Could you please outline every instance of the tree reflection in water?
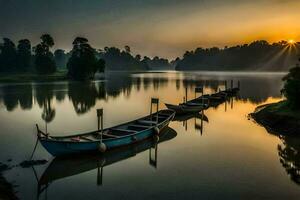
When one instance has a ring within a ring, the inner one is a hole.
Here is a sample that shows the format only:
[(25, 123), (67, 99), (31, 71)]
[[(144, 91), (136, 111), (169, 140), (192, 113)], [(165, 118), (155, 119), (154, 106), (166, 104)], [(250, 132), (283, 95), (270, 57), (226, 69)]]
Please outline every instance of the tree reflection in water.
[(26, 85), (7, 85), (2, 87), (2, 100), (4, 105), (8, 111), (13, 111), (19, 104), (21, 108), (22, 109), (24, 110), (31, 109), (33, 104), (32, 99), (32, 85), (30, 84)]
[(75, 112), (78, 114), (83, 114), (89, 111), (91, 108), (95, 106), (97, 98), (98, 99), (104, 99), (106, 98), (106, 94), (104, 88), (104, 84), (102, 83), (94, 84), (96, 83), (70, 83), (68, 86), (68, 92), (69, 98), (72, 102), (74, 107)]
[(299, 137), (285, 136), (280, 136), (282, 143), (281, 145), (278, 145), (278, 154), (280, 158), (280, 162), (285, 169), (292, 181), (299, 185), (300, 185), (300, 139)]
[[(144, 73), (132, 75), (123, 73), (112, 73), (107, 75), (105, 82), (67, 82), (57, 83), (35, 84), (30, 84), (0, 85), (0, 103), (5, 107), (7, 111), (12, 111), (19, 106), (22, 109), (31, 109), (33, 105), (33, 98), (42, 109), (42, 119), (47, 123), (51, 122), (55, 116), (54, 99), (58, 102), (64, 102), (66, 95), (71, 100), (75, 111), (79, 116), (89, 111), (95, 106), (97, 101), (102, 99), (115, 98), (122, 94), (126, 97), (130, 96), (133, 89), (139, 91), (142, 89), (146, 91), (152, 89), (156, 91), (163, 87), (168, 87), (169, 82), (174, 82), (175, 86), (178, 91), (187, 87), (189, 91), (193, 91), (195, 87), (201, 86), (205, 87), (208, 92), (216, 92), (220, 89), (225, 89), (224, 80), (227, 80), (227, 86), (230, 87), (229, 77), (209, 77), (201, 75), (193, 76), (183, 75), (183, 78), (178, 73), (174, 80), (166, 74), (166, 75), (151, 73)], [(281, 81), (275, 81), (276, 85), (272, 84), (274, 80), (270, 79), (247, 77), (249, 78), (242, 77), (240, 80), (242, 86), (240, 99), (244, 101), (259, 102), (263, 102), (269, 97), (280, 97), (279, 89)], [(189, 93), (189, 99), (195, 97)], [(179, 92), (177, 95), (181, 96), (183, 92)], [(260, 88), (259, 93), (255, 88)], [(218, 107), (218, 104), (211, 107)]]

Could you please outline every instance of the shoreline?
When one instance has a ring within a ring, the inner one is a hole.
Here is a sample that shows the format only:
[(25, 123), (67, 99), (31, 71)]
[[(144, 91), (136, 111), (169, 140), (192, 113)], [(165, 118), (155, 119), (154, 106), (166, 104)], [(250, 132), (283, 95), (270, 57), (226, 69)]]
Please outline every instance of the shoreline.
[(59, 72), (49, 75), (43, 75), (26, 73), (22, 74), (10, 74), (0, 75), (0, 83), (13, 83), (32, 82), (44, 82), (57, 81), (61, 81), (68, 80), (65, 72)]
[[(65, 71), (58, 71), (53, 74), (45, 75), (31, 73), (9, 74), (0, 74), (0, 84), (9, 83), (28, 83), (32, 82), (41, 83), (45, 82), (68, 81), (73, 81), (67, 77), (67, 72)], [(204, 75), (209, 75), (212, 73), (220, 73), (223, 75), (232, 75), (232, 73), (234, 73), (242, 75), (264, 75), (262, 76), (269, 75), (277, 75), (282, 76), (288, 72), (280, 71), (241, 71), (237, 70), (231, 71), (230, 70), (224, 71), (217, 71), (211, 70), (213, 71), (201, 70), (187, 70), (183, 71), (177, 70), (137, 70), (125, 71), (127, 70), (121, 71), (108, 70), (103, 73), (105, 74), (116, 73), (140, 74), (138, 73), (154, 73), (177, 72), (182, 73), (180, 72), (191, 73), (200, 73)], [(103, 75), (96, 74), (95, 76), (95, 80), (98, 80), (98, 78), (103, 78)]]
[(257, 107), (255, 111), (256, 112), (251, 113), (250, 115), (257, 123), (265, 128), (268, 132), (273, 134), (278, 135), (300, 136), (300, 112), (291, 109), (287, 106), (287, 102), (285, 101), (280, 101), (280, 102), (262, 105)]

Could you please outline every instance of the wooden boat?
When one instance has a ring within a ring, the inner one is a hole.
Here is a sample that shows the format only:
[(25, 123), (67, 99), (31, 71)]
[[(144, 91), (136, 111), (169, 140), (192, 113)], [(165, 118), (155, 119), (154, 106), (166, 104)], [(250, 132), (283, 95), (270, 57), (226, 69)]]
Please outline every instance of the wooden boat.
[(178, 114), (195, 113), (200, 112), (202, 110), (207, 108), (208, 106), (207, 104), (203, 104), (199, 103), (200, 104), (194, 103), (187, 103), (189, 104), (184, 103), (177, 105), (169, 104), (165, 103), (165, 104), (167, 108), (175, 111), (177, 115)]
[[(166, 127), (161, 133), (158, 141), (153, 138), (149, 138), (141, 142), (132, 145), (119, 148), (110, 151), (104, 154), (94, 153), (74, 155), (68, 155), (61, 157), (57, 157), (53, 159), (41, 176), (38, 180), (38, 195), (39, 195), (46, 190), (50, 183), (52, 183), (56, 180), (58, 180), (76, 175), (92, 170), (99, 168), (104, 168), (113, 164), (133, 157), (142, 152), (156, 148), (155, 151), (157, 153), (158, 144), (174, 139), (177, 135), (176, 131), (170, 127)], [(157, 164), (157, 155), (154, 156), (156, 160), (152, 160), (149, 153), (149, 163), (151, 166), (155, 165), (154, 168)]]
[(122, 146), (129, 145), (138, 142), (155, 135), (159, 134), (161, 130), (168, 126), (169, 122), (174, 118), (175, 114), (174, 110), (169, 110), (165, 109), (167, 110), (162, 110), (139, 119), (133, 121), (109, 128), (104, 129), (100, 132), (99, 130), (81, 134), (77, 134), (68, 136), (50, 136), (42, 131), (37, 127), (38, 134), (38, 138), (43, 147), (51, 154), (54, 156), (59, 156), (68, 154), (88, 152), (101, 150), (102, 151), (108, 150)]

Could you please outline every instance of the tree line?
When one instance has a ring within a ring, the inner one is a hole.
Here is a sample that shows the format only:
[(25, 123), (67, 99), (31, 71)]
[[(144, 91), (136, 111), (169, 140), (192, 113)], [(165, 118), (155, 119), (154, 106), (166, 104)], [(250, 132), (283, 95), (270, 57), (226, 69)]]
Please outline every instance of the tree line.
[(199, 47), (192, 51), (186, 51), (184, 54), (182, 59), (178, 58), (176, 60), (176, 69), (179, 70), (254, 70), (277, 71), (286, 71), (292, 66), (299, 55), (299, 47), (300, 43), (290, 43), (286, 41), (282, 41), (275, 43), (271, 44), (264, 40), (258, 40), (260, 41), (255, 41), (249, 44), (246, 44), (229, 47), (220, 48), (216, 47), (210, 48), (203, 48)]
[(88, 44), (88, 39), (80, 37), (75, 38), (72, 44), (73, 46), (72, 50), (70, 51), (68, 61), (64, 56), (64, 51), (59, 49), (52, 53), (51, 49), (54, 45), (54, 39), (48, 34), (43, 34), (40, 38), (40, 43), (32, 47), (31, 42), (27, 39), (19, 40), (16, 46), (13, 41), (8, 38), (3, 38), (3, 43), (0, 44), (0, 73), (4, 73), (8, 74), (15, 73), (35, 73), (41, 75), (47, 75), (55, 73), (57, 70), (57, 65), (65, 64), (67, 69), (67, 75), (70, 79), (81, 80), (85, 80), (93, 78), (95, 73), (98, 71), (103, 72), (105, 67), (105, 63), (103, 59), (97, 58), (95, 49)]
[(152, 59), (146, 56), (142, 57), (140, 54), (132, 55), (130, 47), (125, 46), (123, 51), (115, 47), (106, 47), (103, 49), (95, 49), (88, 43), (88, 39), (81, 37), (75, 38), (72, 44), (73, 48), (69, 53), (62, 49), (56, 49), (53, 54), (52, 49), (55, 44), (52, 36), (48, 34), (43, 34), (40, 38), (40, 43), (33, 47), (29, 39), (23, 39), (19, 40), (17, 46), (10, 38), (3, 38), (3, 42), (0, 45), (0, 73), (4, 73), (8, 74), (13, 73), (25, 73), (48, 74), (52, 74), (59, 70), (67, 70), (67, 74), (69, 78), (78, 80), (91, 79), (97, 71), (103, 72), (104, 68), (108, 70), (119, 70), (123, 71), (138, 70), (140, 71), (145, 70), (166, 68), (170, 68), (171, 65), (167, 59), (161, 58), (156, 56)]
[(94, 78), (94, 72), (108, 70), (129, 71), (133, 70), (137, 71), (167, 69), (186, 70), (252, 70), (275, 71), (286, 71), (293, 65), (299, 54), (299, 47), (300, 43), (291, 43), (284, 41), (271, 44), (264, 40), (257, 41), (247, 44), (221, 48), (216, 47), (210, 48), (198, 48), (193, 51), (186, 51), (182, 58), (177, 58), (172, 61), (156, 56), (152, 58), (145, 56), (143, 57), (139, 54), (133, 55), (129, 46), (125, 46), (123, 50), (115, 47), (105, 47), (102, 49), (96, 49), (91, 46), (86, 38), (80, 37), (75, 38), (72, 44), (74, 46), (69, 53), (62, 49), (56, 49), (52, 54), (52, 49), (54, 45), (54, 40), (49, 34), (45, 34), (40, 37), (40, 43), (32, 47), (31, 42), (27, 39), (23, 39), (18, 41), (16, 46), (13, 41), (8, 38), (3, 38), (3, 42), (0, 45), (0, 73), (20, 73), (33, 72), (39, 74), (51, 74), (61, 69), (66, 70), (69, 78), (79, 80)]

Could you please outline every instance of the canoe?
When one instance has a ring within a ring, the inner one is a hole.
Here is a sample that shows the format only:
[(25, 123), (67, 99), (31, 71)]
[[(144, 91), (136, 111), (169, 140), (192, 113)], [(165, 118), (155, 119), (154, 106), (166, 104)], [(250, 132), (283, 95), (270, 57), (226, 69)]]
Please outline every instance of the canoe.
[(142, 118), (129, 122), (109, 128), (103, 129), (102, 133), (96, 130), (91, 132), (66, 136), (50, 136), (41, 131), (37, 125), (38, 134), (38, 138), (43, 147), (51, 154), (54, 156), (60, 156), (68, 154), (81, 153), (87, 152), (98, 151), (102, 148), (103, 152), (103, 145), (105, 150), (108, 150), (123, 146), (132, 144), (143, 140), (155, 135), (158, 135), (164, 128), (168, 126), (169, 122), (173, 120), (175, 113), (173, 110), (169, 110), (165, 109), (167, 110), (162, 110)]
[(178, 114), (195, 113), (202, 111), (202, 110), (207, 108), (208, 107), (204, 104), (196, 104), (192, 105), (192, 104), (189, 105), (184, 103), (184, 104), (175, 105), (173, 104), (169, 104), (165, 103), (165, 104), (167, 108), (175, 111), (177, 115)]
[[(92, 153), (86, 154), (72, 155), (68, 155), (61, 157), (57, 157), (53, 159), (41, 176), (38, 181), (38, 196), (48, 187), (49, 183), (53, 183), (54, 181), (69, 177), (83, 173), (101, 167), (106, 167), (133, 157), (142, 152), (149, 150), (149, 151), (156, 147), (157, 149), (158, 144), (174, 139), (177, 135), (176, 131), (170, 127), (166, 127), (161, 133), (158, 141), (153, 138), (149, 138), (141, 142), (128, 146), (126, 146), (112, 150), (104, 154)], [(152, 165), (150, 161), (152, 159), (149, 154), (149, 164)]]

